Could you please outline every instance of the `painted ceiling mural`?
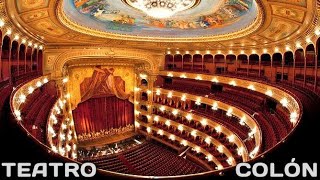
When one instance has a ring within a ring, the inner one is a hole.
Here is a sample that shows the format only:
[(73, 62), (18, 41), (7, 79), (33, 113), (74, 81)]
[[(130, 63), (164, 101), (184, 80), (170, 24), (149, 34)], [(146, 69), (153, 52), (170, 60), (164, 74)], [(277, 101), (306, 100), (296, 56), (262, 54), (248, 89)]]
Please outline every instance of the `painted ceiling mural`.
[(167, 19), (155, 19), (136, 9), (123, 2), (123, 0), (64, 0), (63, 5), (64, 12), (69, 19), (74, 22), (85, 27), (106, 32), (138, 36), (161, 37), (173, 37), (177, 38), (220, 35), (234, 32), (247, 27), (257, 18), (258, 12), (258, 6), (254, 0), (201, 0), (195, 7), (178, 13)]

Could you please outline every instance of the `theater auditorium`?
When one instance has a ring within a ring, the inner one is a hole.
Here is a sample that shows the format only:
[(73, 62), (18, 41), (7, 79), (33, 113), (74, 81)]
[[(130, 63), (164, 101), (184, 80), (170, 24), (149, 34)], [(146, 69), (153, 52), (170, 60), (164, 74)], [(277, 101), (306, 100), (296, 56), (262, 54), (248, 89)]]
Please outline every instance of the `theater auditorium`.
[(88, 162), (95, 164), (97, 168), (96, 178), (133, 179), (191, 179), (229, 177), (237, 177), (236, 166), (240, 163), (276, 163), (281, 167), (295, 158), (297, 162), (317, 163), (319, 151), (315, 146), (317, 142), (320, 101), (320, 29), (320, 1), (316, 0), (0, 0), (0, 142), (1, 162), (74, 162), (80, 164)]

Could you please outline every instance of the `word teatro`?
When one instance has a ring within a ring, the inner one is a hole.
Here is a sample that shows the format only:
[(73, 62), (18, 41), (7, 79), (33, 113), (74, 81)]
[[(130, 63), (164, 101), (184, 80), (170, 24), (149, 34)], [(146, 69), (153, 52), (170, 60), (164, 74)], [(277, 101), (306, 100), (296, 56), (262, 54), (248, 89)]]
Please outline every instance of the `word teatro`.
[(33, 165), (30, 163), (20, 163), (4, 162), (6, 163), (1, 163), (1, 167), (6, 169), (5, 170), (5, 175), (6, 177), (10, 177), (15, 176), (13, 173), (16, 169), (16, 175), (18, 177), (48, 177), (48, 172), (53, 173), (53, 177), (87, 177), (89, 178), (95, 176), (96, 172), (96, 166), (92, 163), (85, 163), (80, 165), (76, 163), (35, 163), (37, 164)]

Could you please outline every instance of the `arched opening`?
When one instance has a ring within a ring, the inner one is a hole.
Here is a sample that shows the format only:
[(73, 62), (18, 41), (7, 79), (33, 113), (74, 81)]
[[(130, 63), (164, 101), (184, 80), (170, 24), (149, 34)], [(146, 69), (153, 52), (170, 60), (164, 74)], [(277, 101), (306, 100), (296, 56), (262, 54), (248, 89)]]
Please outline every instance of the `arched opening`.
[(297, 49), (295, 52), (295, 67), (304, 67), (304, 63), (305, 59), (304, 54), (304, 50), (302, 49)]
[(202, 55), (198, 54), (195, 54), (193, 57), (193, 62), (201, 62), (202, 64)]
[(146, 92), (142, 92), (141, 96), (141, 100), (146, 101), (148, 101), (148, 94)]
[(227, 64), (234, 64), (236, 60), (236, 56), (234, 55), (228, 55), (227, 54), (226, 59)]
[(10, 78), (10, 74), (9, 69), (10, 71), (9, 63), (10, 47), (11, 41), (10, 37), (6, 36), (5, 36), (2, 43), (2, 47), (1, 60), (2, 65), (1, 68), (1, 78), (2, 80), (6, 80)]
[(247, 65), (248, 63), (248, 56), (244, 54), (240, 54), (239, 56), (238, 54), (238, 65), (236, 65), (241, 67), (238, 67), (237, 69), (237, 73), (242, 74), (247, 74), (248, 70), (248, 69), (246, 66), (242, 67), (241, 66), (242, 65)]
[(259, 55), (255, 54), (251, 54), (249, 57), (249, 64), (252, 65), (258, 65), (259, 63)]
[(319, 37), (316, 44), (317, 50), (317, 63), (318, 61), (317, 65), (320, 66), (320, 54), (319, 56), (320, 52), (320, 39)]
[(24, 74), (26, 69), (25, 67), (26, 63), (25, 65), (26, 55), (26, 46), (23, 44), (21, 44), (19, 50), (19, 74)]
[(26, 72), (30, 72), (31, 71), (32, 61), (32, 49), (29, 45), (29, 47), (27, 47), (26, 60)]
[(238, 58), (239, 64), (247, 64), (248, 62), (248, 56), (244, 54), (240, 54), (239, 56), (238, 54)]
[(37, 55), (38, 51), (37, 49), (34, 49), (32, 55), (32, 71), (36, 71), (37, 69), (38, 63), (37, 65), (38, 62), (37, 61), (38, 53)]
[(18, 74), (18, 53), (19, 45), (17, 41), (13, 41), (12, 43), (11, 50), (11, 73), (13, 76), (17, 76)]
[(213, 63), (213, 55), (209, 54), (205, 54), (204, 57), (204, 62), (207, 63)]
[(277, 67), (282, 66), (282, 54), (280, 53), (275, 53), (274, 55), (273, 53), (272, 59), (273, 63), (273, 67)]
[(304, 65), (305, 61), (304, 50), (302, 49), (297, 49), (295, 52), (295, 76), (294, 74), (295, 81), (301, 81), (301, 84), (304, 80)]
[(315, 66), (315, 49), (313, 44), (309, 44), (306, 49), (306, 64), (308, 67), (312, 67)]
[(190, 71), (192, 70), (192, 55), (188, 54), (185, 54), (183, 57), (183, 70)]
[(141, 81), (141, 85), (144, 86), (148, 86), (148, 81), (146, 79), (142, 79)]
[(214, 56), (214, 62), (217, 63), (224, 63), (225, 61), (225, 56), (221, 54), (218, 54)]
[(203, 70), (202, 59), (202, 55), (198, 54), (195, 54), (193, 57), (193, 63), (194, 61), (193, 67), (193, 71), (197, 72), (201, 72)]
[(286, 52), (285, 51), (284, 58), (284, 65), (286, 66), (293, 67), (294, 62), (293, 53), (290, 51)]
[(172, 69), (173, 59), (173, 55), (169, 54), (166, 54), (165, 57), (165, 68), (168, 69)]
[(43, 51), (41, 50), (39, 50), (38, 55), (38, 69), (37, 69), (39, 73), (41, 73), (42, 75), (43, 67), (42, 69), (43, 65)]
[[(192, 55), (188, 54), (184, 54), (186, 55), (183, 55), (183, 62), (192, 62)], [(180, 56), (176, 55), (174, 55), (178, 57)], [(176, 58), (175, 57), (175, 59), (176, 59)]]
[(261, 65), (264, 66), (271, 66), (271, 56), (268, 54), (262, 54), (261, 57)]

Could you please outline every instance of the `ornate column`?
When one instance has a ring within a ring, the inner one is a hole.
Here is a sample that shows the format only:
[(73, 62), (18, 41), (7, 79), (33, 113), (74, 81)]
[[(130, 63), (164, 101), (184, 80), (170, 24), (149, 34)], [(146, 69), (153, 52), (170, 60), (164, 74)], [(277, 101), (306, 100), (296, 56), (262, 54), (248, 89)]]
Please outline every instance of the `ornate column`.
[(306, 72), (307, 66), (306, 59), (307, 61), (306, 55), (306, 51), (304, 51), (304, 77), (303, 86), (307, 85), (306, 84)]
[(295, 74), (296, 68), (295, 70), (296, 66), (296, 57), (294, 53), (293, 55), (293, 62), (294, 60), (293, 64), (294, 62), (293, 67), (293, 85), (295, 82), (295, 76), (296, 72)]
[(284, 67), (285, 61), (285, 57), (281, 52), (282, 58), (281, 66), (282, 64), (281, 71), (281, 81), (283, 81), (284, 73)]
[(318, 65), (318, 55), (319, 54), (315, 53), (315, 71), (314, 75), (315, 75), (314, 90), (318, 89), (317, 88), (317, 76), (318, 72), (317, 74), (318, 67), (317, 69)]

